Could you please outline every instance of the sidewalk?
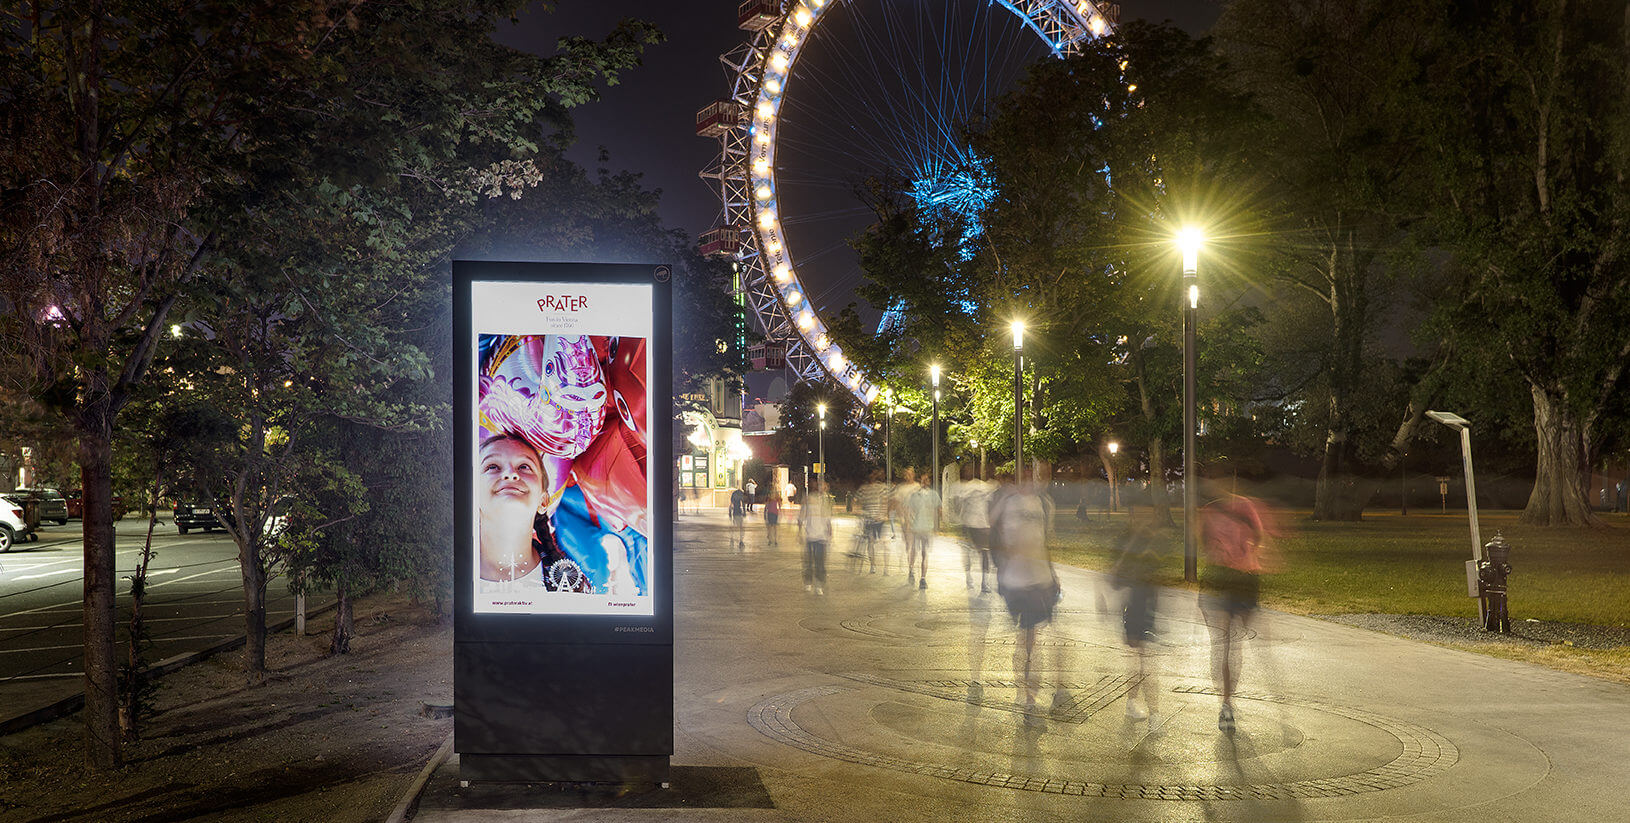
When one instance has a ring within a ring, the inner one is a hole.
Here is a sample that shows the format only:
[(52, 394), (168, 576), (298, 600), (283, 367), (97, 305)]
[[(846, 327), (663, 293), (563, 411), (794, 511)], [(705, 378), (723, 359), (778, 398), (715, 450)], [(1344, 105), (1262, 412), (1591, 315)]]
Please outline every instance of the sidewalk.
[(456, 756), (434, 773), (414, 819), (423, 823), (578, 820), (834, 821), (1269, 820), (1591, 821), (1621, 819), (1630, 804), (1630, 687), (1404, 640), (1313, 619), (1264, 612), (1246, 633), (1236, 733), (1217, 732), (1218, 700), (1209, 674), (1211, 638), (1189, 593), (1168, 592), (1161, 605), (1155, 677), (1160, 701), (1158, 725), (1126, 720), (1126, 697), (1138, 679), (1122, 640), (1115, 593), (1094, 573), (1060, 566), (1065, 599), (1038, 652), (1053, 705), (1028, 714), (1014, 702), (1014, 631), (997, 595), (965, 589), (959, 544), (942, 536), (931, 555), (928, 590), (907, 589), (897, 547), (887, 574), (845, 570), (854, 521), (842, 520), (831, 553), (826, 597), (803, 592), (796, 529), (784, 524), (779, 549), (765, 548), (762, 520), (749, 522), (747, 552), (729, 550), (723, 512), (683, 517), (676, 542), (676, 745), (672, 788), (594, 789), (547, 786), (459, 786)]

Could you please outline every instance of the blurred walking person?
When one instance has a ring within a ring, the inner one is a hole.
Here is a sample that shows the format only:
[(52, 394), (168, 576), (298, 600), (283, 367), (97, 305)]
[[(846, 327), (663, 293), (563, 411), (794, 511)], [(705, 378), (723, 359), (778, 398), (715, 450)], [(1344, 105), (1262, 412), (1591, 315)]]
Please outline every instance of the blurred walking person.
[[(1165, 541), (1148, 522), (1133, 520), (1117, 541), (1117, 558), (1111, 574), (1111, 586), (1125, 592), (1122, 608), (1122, 618), (1125, 644), (1135, 652), (1134, 672), (1136, 679), (1127, 696), (1126, 715), (1128, 721), (1148, 720), (1151, 731), (1158, 727), (1158, 687), (1152, 671), (1148, 645), (1153, 635), (1159, 590), (1156, 579), (1165, 551)], [(1143, 696), (1143, 706), (1136, 705), (1140, 690)]]
[(1034, 484), (1019, 485), (1008, 481), (998, 489), (990, 505), (990, 531), (997, 568), (998, 591), (1017, 626), (1019, 635), (1014, 654), (1014, 672), (1020, 691), (1019, 697), (1028, 715), (1034, 711), (1041, 686), (1034, 653), (1038, 630), (1051, 620), (1061, 593), (1059, 581), (1051, 563), (1046, 543), (1051, 531), (1052, 503)]
[[(918, 487), (915, 480), (914, 468), (906, 467), (902, 473), (903, 480), (892, 489), (889, 496), (888, 510), (891, 538), (897, 533), (904, 544), (909, 548), (910, 542), (909, 523), (907, 522), (906, 503), (911, 494), (915, 492)], [(897, 520), (900, 526), (896, 533), (895, 524)], [(906, 556), (906, 552), (902, 551), (902, 557)]]
[[(860, 490), (860, 498), (862, 517), (862, 537), (865, 543), (865, 554), (870, 567), (870, 573), (877, 572), (877, 552), (878, 544), (883, 542), (883, 526), (888, 514), (888, 506), (890, 491), (887, 485), (882, 482), (882, 472), (873, 470), (868, 481)], [(888, 567), (887, 544), (883, 543), (883, 568), (886, 576)]]
[(764, 514), (768, 547), (774, 548), (778, 546), (779, 519), (781, 509), (779, 492), (771, 491), (764, 505)]
[(746, 514), (745, 499), (745, 493), (743, 489), (738, 488), (733, 490), (729, 501), (728, 514), (731, 524), (731, 532), (732, 548), (740, 552), (745, 552), (745, 518)]
[(932, 489), (925, 478), (909, 496), (906, 501), (907, 538), (908, 548), (907, 556), (908, 586), (913, 582), (914, 564), (920, 564), (920, 576), (915, 580), (920, 590), (927, 590), (926, 564), (930, 547), (940, 523), (941, 501), (939, 494)]
[(832, 507), (824, 479), (817, 482), (817, 488), (807, 494), (800, 511), (800, 521), (805, 547), (803, 557), (804, 590), (823, 596), (826, 579), (826, 557), (832, 534)]
[(989, 510), (993, 486), (982, 478), (976, 477), (973, 467), (965, 467), (963, 471), (964, 479), (956, 488), (956, 501), (951, 507), (956, 511), (961, 524), (965, 541), (964, 556), (965, 584), (970, 590), (974, 587), (971, 572), (976, 556), (981, 570), (980, 585), (981, 595), (990, 591), (989, 578), (994, 569), (990, 551), (990, 527)]
[(1231, 734), (1236, 727), (1233, 700), (1242, 664), (1240, 643), (1235, 630), (1248, 628), (1259, 608), (1261, 574), (1264, 570), (1264, 542), (1269, 532), (1259, 504), (1250, 498), (1237, 495), (1228, 495), (1210, 502), (1200, 515), (1201, 535), (1207, 562), (1201, 581), (1201, 606), (1213, 636), (1212, 651), (1213, 676), (1223, 696), (1217, 725), (1220, 731)]

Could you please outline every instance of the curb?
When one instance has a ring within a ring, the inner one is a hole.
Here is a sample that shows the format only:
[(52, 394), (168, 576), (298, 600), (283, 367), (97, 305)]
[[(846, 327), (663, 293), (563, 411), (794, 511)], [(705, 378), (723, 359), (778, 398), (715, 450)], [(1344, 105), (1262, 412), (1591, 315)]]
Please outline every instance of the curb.
[[(40, 724), (73, 714), (84, 707), (84, 695), (80, 692), (47, 705), (0, 721), (0, 738)], [(155, 677), (164, 675), (201, 661), (220, 653), (242, 647), (246, 642), (246, 636), (241, 636), (216, 643), (203, 649), (182, 653), (150, 665), (145, 669), (145, 673)], [(296, 618), (292, 617), (267, 626), (268, 635), (286, 630), (294, 625)], [(318, 615), (337, 607), (337, 600), (307, 612), (307, 617)]]
[(415, 812), (423, 793), (435, 771), (445, 762), (452, 753), (454, 742), (454, 734), (450, 732), (444, 741), (420, 772), (384, 823), (405, 823)]

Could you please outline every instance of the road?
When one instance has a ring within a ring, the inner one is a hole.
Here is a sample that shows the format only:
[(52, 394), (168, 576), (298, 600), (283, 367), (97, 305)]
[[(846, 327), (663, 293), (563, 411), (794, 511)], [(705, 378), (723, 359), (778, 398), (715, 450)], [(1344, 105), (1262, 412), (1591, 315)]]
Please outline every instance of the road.
[[(11, 552), (0, 555), (0, 702), (5, 716), (43, 705), (81, 690), (82, 656), (82, 530), (76, 519), (65, 526), (42, 526), (37, 542), (15, 544)], [(235, 544), (221, 530), (180, 536), (166, 513), (161, 513), (161, 524), (154, 532), (155, 557), (150, 567), (148, 593), (144, 613), (154, 643), (145, 656), (153, 662), (243, 634), (243, 597)], [(148, 522), (132, 516), (116, 523), (116, 560), (120, 581), (118, 611), (121, 622), (129, 619), (129, 578), (139, 558)], [(268, 623), (293, 614), (294, 600), (280, 576), (268, 584)], [(119, 636), (123, 655), (126, 635), (122, 625)]]

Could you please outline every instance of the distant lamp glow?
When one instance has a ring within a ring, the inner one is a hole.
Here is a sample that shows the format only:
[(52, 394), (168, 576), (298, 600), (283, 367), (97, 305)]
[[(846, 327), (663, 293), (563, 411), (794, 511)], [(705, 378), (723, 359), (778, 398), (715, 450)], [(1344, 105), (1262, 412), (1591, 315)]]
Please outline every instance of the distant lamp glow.
[(812, 16), (810, 12), (807, 8), (801, 6), (795, 11), (794, 18), (798, 26), (807, 26), (811, 23)]
[(806, 311), (800, 314), (797, 322), (800, 330), (807, 332), (814, 326), (814, 317), (810, 312)]
[(767, 229), (774, 225), (776, 217), (773, 210), (765, 210), (760, 212), (758, 219), (759, 227)]
[(798, 305), (802, 298), (801, 293), (795, 289), (788, 292), (785, 296), (785, 301), (789, 307), (794, 307)]
[(1011, 327), (1013, 338), (1013, 347), (1016, 351), (1022, 349), (1025, 326), (1024, 321), (1012, 321)]
[(765, 200), (769, 200), (773, 195), (773, 191), (771, 187), (767, 185), (763, 185), (757, 188), (756, 193), (758, 199)]
[(1203, 233), (1199, 228), (1192, 226), (1186, 226), (1178, 232), (1177, 243), (1183, 254), (1184, 274), (1195, 274), (1197, 270), (1197, 259), (1198, 253), (1205, 239)]
[(817, 406), (818, 415), (821, 420), (824, 420), (826, 416), (827, 405), (824, 403), (819, 403)]
[(1103, 18), (1094, 16), (1090, 22), (1089, 27), (1095, 36), (1102, 36), (1106, 30), (1107, 25)]
[(758, 158), (753, 163), (753, 169), (755, 173), (762, 175), (768, 173), (769, 169), (769, 161), (764, 158)]
[(183, 336), (182, 326), (179, 324), (173, 324), (170, 328), (171, 335), (175, 338), (179, 338)]
[(787, 54), (783, 51), (777, 50), (772, 55), (770, 59), (770, 66), (776, 71), (785, 71), (789, 62)]
[(791, 272), (789, 266), (785, 263), (777, 265), (774, 269), (774, 276), (778, 282), (785, 283), (789, 281), (791, 277)]
[(1117, 454), (1119, 449), (1120, 445), (1117, 441), (1110, 441), (1107, 445), (1107, 449), (1112, 456)]

